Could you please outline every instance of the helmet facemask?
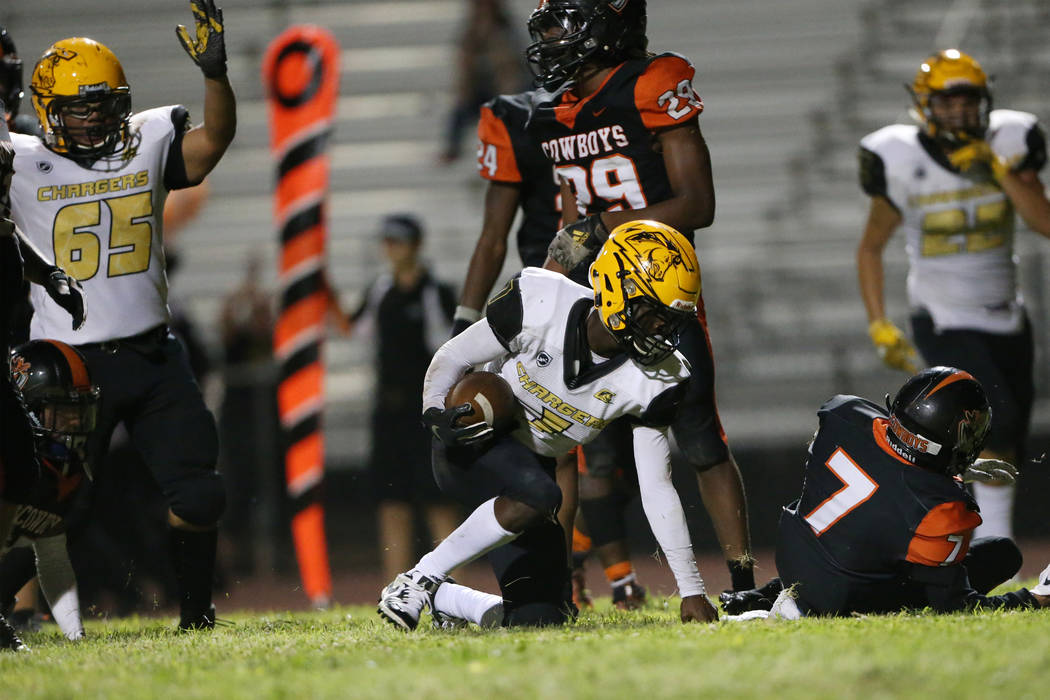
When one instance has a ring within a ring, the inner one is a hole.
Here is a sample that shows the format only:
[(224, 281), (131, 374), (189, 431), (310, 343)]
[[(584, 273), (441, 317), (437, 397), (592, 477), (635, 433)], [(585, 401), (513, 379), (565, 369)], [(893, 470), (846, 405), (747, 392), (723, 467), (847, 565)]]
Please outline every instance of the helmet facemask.
[[(640, 364), (648, 366), (660, 363), (677, 349), (680, 343), (682, 328), (692, 319), (692, 314), (674, 310), (655, 303), (644, 296), (631, 299), (621, 314), (624, 318), (624, 329), (619, 333), (613, 332), (614, 336), (632, 359)], [(626, 280), (625, 287), (630, 286), (632, 281)]]
[(31, 421), (38, 453), (66, 476), (81, 467), (91, 477), (88, 456), (88, 439), (96, 425), (100, 392), (98, 388), (93, 386), (88, 391), (74, 390), (67, 393), (56, 391), (41, 399), (35, 400), (27, 407)]
[(129, 92), (124, 88), (95, 96), (55, 97), (46, 105), (47, 125), (47, 138), (54, 151), (63, 151), (76, 158), (99, 159), (121, 151), (128, 142), (128, 119), (131, 113), (131, 101)]

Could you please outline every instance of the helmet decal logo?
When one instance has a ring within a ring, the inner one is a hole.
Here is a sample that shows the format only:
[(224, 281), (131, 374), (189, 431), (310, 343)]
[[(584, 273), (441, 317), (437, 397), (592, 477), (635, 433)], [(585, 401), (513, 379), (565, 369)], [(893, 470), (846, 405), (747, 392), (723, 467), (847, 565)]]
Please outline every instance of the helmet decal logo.
[(681, 256), (669, 249), (665, 248), (651, 250), (646, 258), (640, 261), (641, 266), (654, 281), (663, 281), (670, 269), (681, 262)]
[(891, 415), (889, 423), (891, 429), (896, 437), (904, 443), (913, 449), (927, 454), (934, 455), (939, 454), (942, 446), (940, 444), (911, 432), (900, 423), (896, 416)]
[(71, 60), (77, 56), (76, 52), (66, 48), (58, 47), (50, 50), (45, 54), (41, 61), (41, 65), (39, 71), (39, 81), (42, 87), (49, 90), (55, 86), (54, 70), (58, 63), (63, 60)]
[(30, 364), (20, 355), (15, 354), (11, 356), (10, 363), (10, 370), (11, 378), (15, 388), (20, 392), (24, 389), (29, 379)]

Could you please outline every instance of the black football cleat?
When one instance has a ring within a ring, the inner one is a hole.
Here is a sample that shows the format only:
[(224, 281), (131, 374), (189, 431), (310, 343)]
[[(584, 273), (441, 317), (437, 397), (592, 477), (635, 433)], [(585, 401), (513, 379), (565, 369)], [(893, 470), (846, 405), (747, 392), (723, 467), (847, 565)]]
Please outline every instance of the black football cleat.
[(0, 650), (19, 652), (28, 652), (29, 648), (25, 645), (5, 618), (0, 615)]
[(210, 630), (214, 629), (216, 623), (215, 606), (211, 605), (208, 611), (195, 616), (187, 617), (185, 616), (181, 617), (178, 628), (180, 632), (186, 632), (202, 630)]

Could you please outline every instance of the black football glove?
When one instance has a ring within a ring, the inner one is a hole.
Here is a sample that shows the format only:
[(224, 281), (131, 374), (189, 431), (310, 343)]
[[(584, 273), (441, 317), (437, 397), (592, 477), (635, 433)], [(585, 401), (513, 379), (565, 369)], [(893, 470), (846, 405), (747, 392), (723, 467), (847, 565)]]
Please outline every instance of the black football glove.
[(191, 10), (194, 16), (195, 25), (195, 35), (192, 39), (185, 25), (177, 25), (176, 34), (184, 49), (201, 70), (205, 78), (217, 79), (227, 75), (227, 60), (224, 42), (223, 14), (221, 8), (217, 8), (213, 0), (190, 0)]
[(601, 219), (600, 214), (596, 214), (581, 219), (562, 228), (555, 236), (548, 249), (548, 256), (563, 267), (567, 274), (596, 253), (609, 237), (609, 232)]
[(87, 307), (82, 287), (78, 281), (57, 267), (51, 267), (42, 285), (54, 302), (67, 311), (72, 316), (72, 328), (75, 332), (82, 327), (87, 317)]
[(431, 407), (424, 412), (422, 419), (424, 426), (439, 440), (448, 447), (456, 447), (479, 443), (490, 438), (494, 435), (494, 428), (483, 421), (467, 426), (456, 425), (461, 416), (473, 415), (474, 411), (472, 405), (467, 403), (443, 410), (437, 407)]

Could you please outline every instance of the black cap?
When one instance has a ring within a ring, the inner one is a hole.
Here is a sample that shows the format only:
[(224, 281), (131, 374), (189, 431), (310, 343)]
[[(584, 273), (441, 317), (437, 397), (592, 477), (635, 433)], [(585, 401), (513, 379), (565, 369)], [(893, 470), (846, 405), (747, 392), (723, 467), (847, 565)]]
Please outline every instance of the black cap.
[(411, 214), (402, 213), (385, 216), (381, 224), (379, 235), (382, 240), (394, 240), (412, 243), (419, 243), (423, 236), (423, 228), (418, 218)]

